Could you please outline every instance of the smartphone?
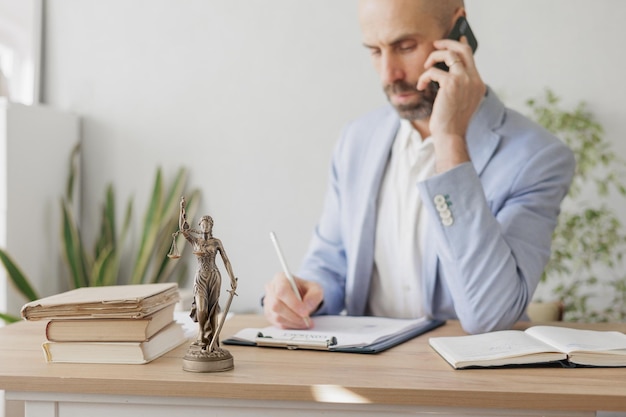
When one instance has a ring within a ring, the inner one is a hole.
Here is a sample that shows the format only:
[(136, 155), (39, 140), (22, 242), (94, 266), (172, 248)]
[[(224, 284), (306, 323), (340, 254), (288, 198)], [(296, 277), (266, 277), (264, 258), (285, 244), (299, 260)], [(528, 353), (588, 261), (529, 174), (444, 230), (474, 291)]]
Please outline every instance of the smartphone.
[[(476, 51), (478, 44), (476, 39), (465, 17), (464, 16), (460, 16), (455, 23), (455, 24), (451, 31), (447, 37), (449, 39), (460, 41), (461, 37), (464, 36), (466, 37), (469, 44), (472, 49), (472, 53)], [(435, 66), (440, 69), (447, 71), (449, 70), (448, 66), (443, 62), (438, 62)]]
[[(476, 51), (478, 44), (476, 38), (471, 29), (468, 22), (464, 16), (460, 16), (456, 21), (454, 26), (447, 37), (449, 39), (455, 40), (459, 41), (463, 35), (465, 36), (471, 48), (473, 53)], [(449, 67), (443, 62), (439, 62), (435, 64), (435, 67), (440, 69), (444, 71), (449, 71)], [(431, 88), (435, 95), (439, 88), (439, 84), (435, 81), (431, 81)]]

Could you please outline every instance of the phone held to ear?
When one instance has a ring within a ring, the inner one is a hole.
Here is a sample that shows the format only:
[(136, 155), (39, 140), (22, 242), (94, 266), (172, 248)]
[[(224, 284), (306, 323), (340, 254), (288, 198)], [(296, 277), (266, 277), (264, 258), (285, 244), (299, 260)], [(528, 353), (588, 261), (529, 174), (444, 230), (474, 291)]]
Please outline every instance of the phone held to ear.
[[(461, 37), (465, 36), (469, 44), (472, 49), (472, 53), (476, 51), (478, 44), (476, 39), (465, 17), (462, 16), (457, 19), (454, 26), (451, 31), (447, 37), (449, 39), (460, 41)], [(444, 62), (440, 62), (435, 65), (436, 67), (445, 71), (449, 70), (448, 66)]]
[[(465, 36), (471, 48), (473, 53), (476, 51), (478, 44), (476, 38), (473, 33), (466, 18), (464, 16), (460, 16), (456, 21), (454, 26), (447, 37), (449, 39), (460, 41), (461, 37)], [(443, 62), (438, 62), (434, 66), (444, 71), (449, 71), (449, 67)], [(433, 86), (437, 91), (439, 87), (438, 83), (432, 82)]]

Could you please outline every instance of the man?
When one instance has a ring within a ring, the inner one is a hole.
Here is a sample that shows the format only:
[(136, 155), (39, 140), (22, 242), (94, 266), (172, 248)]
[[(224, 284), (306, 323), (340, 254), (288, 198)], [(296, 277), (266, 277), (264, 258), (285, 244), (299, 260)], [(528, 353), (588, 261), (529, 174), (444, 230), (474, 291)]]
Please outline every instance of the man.
[[(466, 14), (462, 0), (359, 0), (359, 18), (364, 41), (391, 105), (373, 112), (347, 126), (334, 152), (329, 186), (323, 211), (296, 282), (303, 298), (300, 302), (281, 273), (265, 286), (264, 311), (269, 321), (278, 327), (303, 328), (310, 314), (376, 315), (408, 318), (426, 316), (444, 319), (458, 319), (466, 332), (475, 333), (508, 328), (524, 315), (550, 254), (550, 245), (561, 202), (569, 188), (575, 165), (572, 153), (558, 139), (514, 111), (508, 110), (482, 81), (476, 69), (471, 48), (464, 37), (459, 41), (444, 39), (458, 18)], [(439, 61), (449, 66), (449, 73), (433, 66)], [(436, 94), (432, 82), (440, 86)]]

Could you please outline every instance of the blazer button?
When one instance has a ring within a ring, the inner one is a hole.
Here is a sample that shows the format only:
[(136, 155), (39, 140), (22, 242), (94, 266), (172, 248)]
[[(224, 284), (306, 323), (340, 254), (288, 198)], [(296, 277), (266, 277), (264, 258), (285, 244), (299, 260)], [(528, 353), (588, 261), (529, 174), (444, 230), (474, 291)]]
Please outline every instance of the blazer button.
[(440, 194), (439, 194), (435, 196), (433, 202), (438, 206), (442, 204), (445, 204), (447, 207), (447, 203), (446, 200), (444, 196)]
[(452, 225), (454, 221), (452, 217), (450, 217), (448, 218), (442, 219), (442, 224), (447, 227)]
[(442, 220), (446, 219), (450, 219), (452, 218), (452, 214), (450, 210), (447, 209), (440, 212), (440, 216)]

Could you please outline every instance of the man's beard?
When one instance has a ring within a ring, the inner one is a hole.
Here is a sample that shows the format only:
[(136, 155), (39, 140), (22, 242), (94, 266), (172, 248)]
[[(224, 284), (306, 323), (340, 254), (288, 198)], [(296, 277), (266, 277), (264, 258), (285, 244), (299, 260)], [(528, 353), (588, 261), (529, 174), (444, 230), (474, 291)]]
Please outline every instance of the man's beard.
[[(402, 80), (401, 80), (385, 86), (384, 89), (388, 99), (397, 111), (400, 117), (409, 120), (420, 120), (428, 118), (432, 114), (433, 106), (436, 95), (436, 91), (431, 82), (425, 90), (417, 91), (414, 85)], [(402, 93), (405, 92), (417, 92), (417, 103), (395, 105), (391, 101), (391, 95), (394, 94)]]

